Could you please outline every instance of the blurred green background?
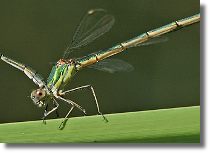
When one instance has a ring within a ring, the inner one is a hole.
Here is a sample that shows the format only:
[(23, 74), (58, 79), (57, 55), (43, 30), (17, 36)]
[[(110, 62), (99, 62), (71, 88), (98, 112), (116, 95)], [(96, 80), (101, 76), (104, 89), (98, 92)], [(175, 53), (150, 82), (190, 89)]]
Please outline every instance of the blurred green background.
[[(89, 10), (95, 8), (103, 8), (115, 16), (115, 23), (112, 29), (107, 33), (87, 46), (71, 55), (74, 57), (78, 57), (103, 49), (111, 47), (116, 44), (125, 41), (141, 34), (145, 32), (186, 17), (194, 15), (200, 12), (200, 4), (199, 0), (134, 0), (130, 1), (126, 0), (80, 0), (76, 1), (72, 0), (35, 0), (31, 1), (23, 0), (0, 0), (0, 53), (26, 64), (33, 68), (46, 79), (50, 73), (52, 66), (49, 62), (55, 62), (61, 58), (65, 50), (69, 44), (83, 15)], [(200, 24), (199, 23), (165, 35), (169, 38), (169, 42), (152, 45), (131, 48), (124, 52), (111, 57), (120, 59), (133, 65), (134, 71), (127, 73), (116, 73), (112, 74), (91, 69), (85, 68), (78, 73), (67, 85), (65, 89), (69, 89), (88, 84), (94, 87), (99, 103), (101, 110), (104, 114), (166, 108), (200, 105)], [(33, 120), (39, 120), (43, 115), (44, 109), (40, 109), (34, 106), (29, 97), (32, 90), (38, 87), (22, 72), (0, 60), (0, 123)], [(97, 114), (97, 111), (94, 100), (90, 90), (85, 90), (72, 93), (66, 96), (86, 109), (87, 115)], [(70, 108), (65, 102), (59, 101), (60, 106), (59, 109), (60, 117), (64, 117)], [(79, 109), (74, 109), (70, 116), (80, 116), (84, 114)], [(55, 112), (53, 113), (47, 118), (56, 118)]]

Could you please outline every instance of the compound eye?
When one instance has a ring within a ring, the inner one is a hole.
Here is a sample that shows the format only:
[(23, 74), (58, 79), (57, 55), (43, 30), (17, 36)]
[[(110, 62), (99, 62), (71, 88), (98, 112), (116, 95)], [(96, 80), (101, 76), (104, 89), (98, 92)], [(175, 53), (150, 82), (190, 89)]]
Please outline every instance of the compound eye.
[(44, 98), (46, 94), (45, 90), (43, 89), (38, 89), (36, 90), (35, 91), (33, 96), (37, 99), (40, 100)]

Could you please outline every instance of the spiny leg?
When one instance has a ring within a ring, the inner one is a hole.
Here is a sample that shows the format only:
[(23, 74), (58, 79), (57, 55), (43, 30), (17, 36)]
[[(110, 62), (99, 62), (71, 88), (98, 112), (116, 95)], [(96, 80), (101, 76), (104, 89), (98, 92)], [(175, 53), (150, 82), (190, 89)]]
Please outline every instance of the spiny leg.
[[(58, 109), (54, 110), (56, 111), (56, 117), (59, 118), (59, 116)], [(56, 106), (56, 104), (54, 103), (55, 108)]]
[(54, 106), (55, 106), (53, 109), (47, 112), (48, 104), (46, 106), (43, 118), (42, 117), (43, 121), (43, 123), (46, 116), (47, 116), (54, 111), (57, 110), (58, 106), (59, 108), (59, 105), (54, 98), (52, 98)]
[(74, 102), (68, 99), (66, 99), (60, 96), (57, 96), (55, 97), (66, 102), (72, 105), (72, 106), (76, 106), (78, 108), (85, 114), (86, 114), (85, 109), (84, 110), (81, 106)]
[(59, 129), (64, 122), (73, 109), (75, 105), (72, 105), (71, 109), (69, 111), (65, 117), (62, 121), (59, 127)]
[(92, 86), (90, 85), (86, 85), (84, 86), (78, 87), (73, 89), (62, 92), (60, 90), (59, 94), (62, 95), (66, 95), (64, 94), (68, 93), (80, 90), (87, 88), (90, 88), (94, 97), (96, 103), (97, 109), (99, 114), (102, 115), (103, 118), (107, 123), (108, 121), (102, 113), (101, 111), (100, 113), (99, 105), (97, 100), (96, 95)]
[[(45, 116), (46, 113), (47, 115), (48, 103), (45, 108), (44, 115)], [(44, 124), (45, 122), (44, 121), (45, 117), (43, 117), (42, 116), (43, 122)]]
[(57, 98), (66, 102), (72, 105), (71, 109), (69, 111), (65, 117), (62, 121), (59, 127), (60, 128), (63, 123), (71, 112), (75, 106), (81, 110), (84, 114), (86, 114), (85, 109), (84, 110), (81, 106), (74, 102), (68, 99), (66, 99), (60, 96), (56, 96)]
[[(59, 118), (59, 116), (58, 109), (54, 110), (56, 111), (56, 117)], [(48, 104), (47, 104), (45, 109), (45, 113), (47, 113)], [(53, 101), (54, 106), (57, 107), (55, 102)]]

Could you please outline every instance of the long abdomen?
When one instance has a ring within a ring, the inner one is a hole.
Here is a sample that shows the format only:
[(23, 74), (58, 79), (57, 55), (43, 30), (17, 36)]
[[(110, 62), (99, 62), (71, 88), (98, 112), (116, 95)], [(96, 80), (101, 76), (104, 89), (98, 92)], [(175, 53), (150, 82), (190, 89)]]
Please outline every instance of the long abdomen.
[(136, 37), (119, 44), (114, 46), (114, 47), (104, 50), (103, 50), (93, 53), (90, 54), (80, 58), (77, 60), (78, 64), (77, 65), (77, 70), (92, 64), (109, 57), (115, 54), (119, 53), (123, 51), (127, 48), (134, 47), (139, 45), (153, 38), (175, 30), (179, 30), (181, 28), (192, 24), (200, 21), (200, 14), (198, 14), (184, 19), (173, 22), (169, 24), (153, 30), (147, 32), (140, 35)]

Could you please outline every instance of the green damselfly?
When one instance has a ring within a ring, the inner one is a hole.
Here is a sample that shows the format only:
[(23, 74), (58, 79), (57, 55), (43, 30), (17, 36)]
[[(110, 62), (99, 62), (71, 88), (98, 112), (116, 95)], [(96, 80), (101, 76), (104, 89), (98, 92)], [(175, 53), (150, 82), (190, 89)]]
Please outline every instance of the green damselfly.
[[(72, 105), (69, 111), (65, 117), (62, 121), (59, 127), (60, 128), (63, 122), (64, 122), (75, 106), (81, 110), (85, 114), (86, 114), (85, 110), (81, 106), (69, 99), (64, 98), (65, 94), (87, 88), (91, 89), (97, 108), (98, 113), (102, 115), (104, 120), (108, 121), (100, 111), (99, 106), (94, 89), (91, 85), (87, 85), (75, 88), (70, 90), (64, 91), (64, 87), (70, 79), (72, 77), (82, 68), (88, 66), (99, 70), (111, 72), (128, 71), (132, 69), (131, 65), (120, 60), (114, 59), (106, 59), (106, 58), (123, 51), (128, 48), (133, 47), (158, 43), (167, 41), (167, 38), (159, 36), (169, 32), (173, 31), (200, 21), (200, 14), (195, 15), (181, 20), (176, 21), (164, 26), (144, 33), (136, 37), (126, 41), (118, 44), (110, 48), (92, 53), (85, 56), (73, 59), (69, 59), (69, 55), (73, 52), (84, 46), (88, 44), (106, 32), (111, 28), (115, 21), (113, 16), (108, 14), (106, 10), (100, 9), (94, 9), (89, 11), (88, 11), (81, 21), (81, 22), (73, 37), (72, 41), (61, 59), (54, 65), (46, 83), (43, 80), (42, 76), (33, 69), (26, 65), (10, 58), (0, 53), (0, 58), (4, 61), (13, 66), (24, 72), (33, 82), (39, 86), (39, 89), (32, 91), (31, 98), (35, 105), (39, 107), (45, 107), (45, 110), (43, 120), (51, 113), (56, 110), (56, 113), (59, 105), (56, 99), (59, 99), (68, 103)], [(52, 101), (54, 106), (49, 112), (47, 109), (50, 101)]]

